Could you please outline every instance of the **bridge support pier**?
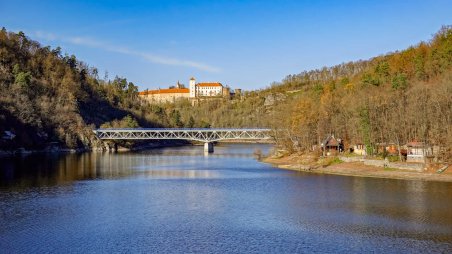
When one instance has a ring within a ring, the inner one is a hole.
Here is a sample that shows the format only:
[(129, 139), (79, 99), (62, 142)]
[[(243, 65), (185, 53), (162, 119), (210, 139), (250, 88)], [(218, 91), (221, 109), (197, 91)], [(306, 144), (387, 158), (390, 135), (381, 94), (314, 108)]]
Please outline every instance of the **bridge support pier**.
[(204, 152), (209, 153), (213, 153), (214, 151), (214, 146), (212, 142), (208, 142), (204, 143)]

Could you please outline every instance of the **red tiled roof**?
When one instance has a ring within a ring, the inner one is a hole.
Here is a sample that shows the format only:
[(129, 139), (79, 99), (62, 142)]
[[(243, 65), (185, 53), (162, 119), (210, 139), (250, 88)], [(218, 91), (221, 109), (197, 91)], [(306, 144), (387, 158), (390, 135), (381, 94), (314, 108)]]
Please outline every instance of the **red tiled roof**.
[(139, 92), (139, 95), (159, 94), (179, 93), (189, 93), (189, 89), (187, 88), (174, 88), (170, 89), (165, 89), (151, 90)]
[(218, 82), (208, 82), (204, 83), (198, 83), (197, 86), (204, 87), (217, 87), (222, 86), (220, 87), (224, 86), (220, 83)]

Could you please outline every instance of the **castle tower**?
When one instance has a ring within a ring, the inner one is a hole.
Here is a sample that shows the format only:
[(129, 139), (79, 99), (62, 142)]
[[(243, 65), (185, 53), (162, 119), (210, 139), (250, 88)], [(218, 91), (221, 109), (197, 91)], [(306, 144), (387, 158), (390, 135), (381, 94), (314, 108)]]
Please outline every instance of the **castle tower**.
[(188, 97), (192, 98), (196, 98), (196, 81), (194, 77), (192, 77), (189, 82), (189, 86), (190, 96)]

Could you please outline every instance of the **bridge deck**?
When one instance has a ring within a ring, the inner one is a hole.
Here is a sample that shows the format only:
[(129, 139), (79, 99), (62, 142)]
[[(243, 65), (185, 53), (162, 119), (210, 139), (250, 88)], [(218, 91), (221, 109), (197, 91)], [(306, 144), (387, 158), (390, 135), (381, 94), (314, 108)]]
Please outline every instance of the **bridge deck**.
[(113, 129), (98, 129), (93, 131), (99, 139), (113, 139), (140, 140), (146, 139), (149, 140), (174, 139), (180, 139), (206, 142), (210, 142), (224, 140), (251, 140), (270, 139), (270, 129), (262, 128), (242, 128), (244, 129), (236, 128), (125, 128), (117, 129), (111, 128)]

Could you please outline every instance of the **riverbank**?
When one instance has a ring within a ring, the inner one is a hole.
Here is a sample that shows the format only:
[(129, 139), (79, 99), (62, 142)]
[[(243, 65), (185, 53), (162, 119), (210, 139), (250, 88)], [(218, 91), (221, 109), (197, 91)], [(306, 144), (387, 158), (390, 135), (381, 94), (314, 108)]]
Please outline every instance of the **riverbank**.
[(136, 145), (129, 148), (120, 146), (114, 147), (110, 147), (106, 142), (101, 146), (90, 148), (92, 147), (71, 149), (69, 148), (63, 148), (55, 147), (42, 149), (28, 150), (24, 148), (20, 148), (12, 150), (0, 150), (0, 158), (5, 157), (18, 156), (24, 156), (32, 154), (62, 154), (73, 153), (96, 152), (127, 152), (161, 148), (182, 146), (193, 145), (189, 143), (184, 141), (173, 141), (171, 142), (165, 140), (161, 142), (148, 143)]
[(75, 153), (79, 153), (83, 152), (94, 151), (95, 150), (85, 148), (71, 149), (67, 148), (51, 149), (31, 150), (29, 150), (22, 148), (18, 148), (20, 149), (10, 150), (0, 150), (0, 158), (3, 157), (9, 157), (19, 155), (40, 154), (50, 154), (54, 153), (58, 154)]
[(366, 165), (362, 162), (342, 162), (339, 160), (331, 160), (326, 163), (314, 163), (313, 159), (295, 155), (278, 158), (274, 157), (268, 157), (262, 160), (263, 162), (272, 164), (274, 166), (282, 169), (321, 174), (328, 174), (363, 177), (384, 178), (394, 179), (415, 180), (431, 181), (452, 182), (452, 166), (450, 166), (441, 173), (437, 173), (435, 169), (432, 168), (421, 171), (422, 172), (416, 171), (392, 168), (388, 168)]

